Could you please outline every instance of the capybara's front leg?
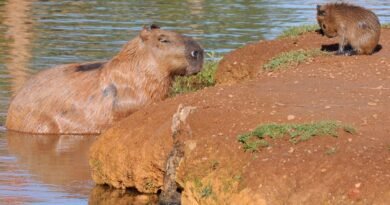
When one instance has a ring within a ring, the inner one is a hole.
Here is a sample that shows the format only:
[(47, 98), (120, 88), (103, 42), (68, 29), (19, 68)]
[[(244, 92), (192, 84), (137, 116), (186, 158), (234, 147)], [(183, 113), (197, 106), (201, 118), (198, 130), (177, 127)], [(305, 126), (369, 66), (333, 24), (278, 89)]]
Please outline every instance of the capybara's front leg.
[(346, 53), (345, 48), (345, 47), (347, 44), (346, 38), (345, 37), (343, 33), (342, 36), (340, 38), (338, 52), (337, 50), (336, 55), (347, 55), (348, 50)]

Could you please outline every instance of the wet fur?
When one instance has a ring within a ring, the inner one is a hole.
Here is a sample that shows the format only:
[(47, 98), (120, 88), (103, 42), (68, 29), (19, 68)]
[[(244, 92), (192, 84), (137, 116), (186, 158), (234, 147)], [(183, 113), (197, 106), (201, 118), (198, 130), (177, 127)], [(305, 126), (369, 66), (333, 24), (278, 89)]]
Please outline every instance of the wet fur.
[[(371, 11), (361, 7), (345, 3), (329, 3), (331, 4), (319, 5), (317, 7), (317, 19), (323, 33), (324, 34), (329, 37), (339, 37), (339, 49), (338, 54), (372, 54), (379, 42), (381, 27), (377, 16)], [(343, 48), (349, 44), (354, 49), (351, 51), (345, 51)]]
[[(193, 67), (189, 66), (188, 57), (185, 51), (186, 42), (194, 42), (189, 38), (170, 32), (165, 34), (170, 36), (178, 44), (151, 51), (147, 49), (146, 40), (153, 46), (157, 45), (164, 47), (155, 38), (159, 33), (152, 35), (143, 30), (140, 35), (125, 45), (121, 52), (107, 62), (94, 62), (90, 63), (62, 65), (54, 68), (45, 70), (32, 77), (19, 91), (11, 101), (6, 122), (6, 127), (11, 130), (32, 133), (65, 133), (69, 134), (88, 133), (99, 133), (110, 127), (112, 123), (125, 117), (147, 104), (164, 99), (167, 95), (173, 75), (177, 73), (195, 73), (202, 68), (203, 56), (197, 60), (198, 64)], [(190, 49), (198, 49), (203, 52), (198, 44), (194, 43)]]

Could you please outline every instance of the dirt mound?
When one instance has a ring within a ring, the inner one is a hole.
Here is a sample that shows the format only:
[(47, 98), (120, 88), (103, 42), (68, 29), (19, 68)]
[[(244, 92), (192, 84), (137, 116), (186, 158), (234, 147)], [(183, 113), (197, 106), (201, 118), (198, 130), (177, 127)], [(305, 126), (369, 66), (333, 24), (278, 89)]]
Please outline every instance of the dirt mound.
[[(390, 30), (383, 30), (381, 42), (383, 49), (371, 56), (321, 56), (293, 68), (258, 76), (254, 79), (243, 83), (231, 85), (221, 85), (194, 93), (175, 97), (150, 106), (130, 116), (113, 127), (98, 140), (91, 149), (90, 162), (93, 172), (93, 178), (98, 184), (107, 183), (119, 188), (134, 187), (140, 192), (155, 193), (161, 189), (165, 172), (165, 163), (174, 146), (171, 128), (173, 115), (180, 104), (196, 108), (187, 118), (186, 134), (179, 137), (184, 146), (184, 156), (177, 170), (176, 181), (182, 189), (182, 204), (363, 204), (389, 204), (390, 197), (390, 117)], [(327, 136), (314, 138), (294, 145), (287, 138), (271, 140), (271, 146), (255, 152), (245, 152), (242, 146), (237, 140), (237, 136), (253, 129), (262, 123), (293, 123), (314, 122), (324, 120), (334, 120), (354, 126), (357, 130), (356, 135), (340, 132), (337, 138)], [(230, 65), (230, 68), (220, 66), (219, 82), (232, 82), (238, 79), (232, 72), (247, 72), (249, 77), (253, 77), (267, 60), (263, 55), (271, 57), (284, 49), (318, 47), (334, 43), (328, 39), (309, 34), (295, 39), (278, 40), (253, 44), (228, 54), (220, 65)], [(260, 57), (252, 56), (258, 52)]]
[[(224, 56), (224, 57), (219, 64), (216, 74), (216, 80), (218, 84), (228, 84), (240, 82), (257, 77), (263, 74), (263, 66), (269, 60), (281, 53), (301, 49), (312, 49), (337, 50), (338, 46), (336, 39), (330, 39), (313, 32), (309, 32), (296, 38), (284, 38), (268, 41), (259, 41), (258, 43), (254, 43), (233, 51)], [(383, 39), (386, 33), (384, 33), (382, 38)]]

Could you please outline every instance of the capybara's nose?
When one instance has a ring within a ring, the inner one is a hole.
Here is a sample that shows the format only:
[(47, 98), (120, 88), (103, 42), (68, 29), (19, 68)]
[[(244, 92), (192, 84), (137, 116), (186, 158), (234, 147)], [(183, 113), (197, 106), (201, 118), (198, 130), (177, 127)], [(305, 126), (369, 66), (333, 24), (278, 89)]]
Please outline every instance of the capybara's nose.
[(195, 50), (191, 52), (191, 57), (195, 58), (196, 59), (197, 59), (202, 55), (203, 51), (201, 50)]

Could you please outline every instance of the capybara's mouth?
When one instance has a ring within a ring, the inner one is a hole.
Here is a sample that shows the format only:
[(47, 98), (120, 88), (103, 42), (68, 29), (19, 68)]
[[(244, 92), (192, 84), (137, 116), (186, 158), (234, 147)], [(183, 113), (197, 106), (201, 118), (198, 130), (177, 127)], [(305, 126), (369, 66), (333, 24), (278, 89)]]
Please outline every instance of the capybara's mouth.
[(324, 31), (322, 29), (318, 29), (316, 30), (315, 31), (315, 32), (323, 36), (325, 35)]
[(333, 38), (337, 36), (337, 34), (331, 34), (325, 33), (325, 36), (329, 38)]
[(324, 30), (320, 28), (320, 29), (315, 30), (315, 32), (323, 36), (325, 36), (329, 38), (333, 38), (337, 36), (337, 33), (333, 34), (326, 32), (324, 32)]
[(183, 75), (186, 76), (193, 75), (199, 73), (202, 69), (204, 67), (200, 66), (197, 66), (199, 67), (190, 67), (188, 68), (186, 73)]

